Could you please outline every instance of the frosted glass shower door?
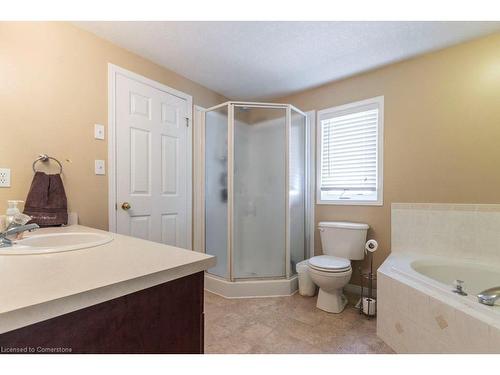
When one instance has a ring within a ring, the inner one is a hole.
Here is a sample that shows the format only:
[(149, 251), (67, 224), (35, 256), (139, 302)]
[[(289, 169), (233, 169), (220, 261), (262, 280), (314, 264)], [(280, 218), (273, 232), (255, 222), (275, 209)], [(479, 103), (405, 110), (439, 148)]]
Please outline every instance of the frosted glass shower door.
[(253, 278), (284, 277), (286, 273), (285, 257), (286, 247), (285, 217), (286, 213), (286, 187), (285, 183), (286, 159), (286, 110), (282, 108), (263, 108), (248, 106), (234, 106), (234, 157), (233, 198), (233, 278), (238, 279)]
[(292, 274), (296, 273), (296, 264), (305, 259), (306, 247), (306, 146), (306, 119), (305, 115), (293, 109), (291, 111), (291, 123), (289, 147), (289, 195), (290, 217), (290, 267)]
[(228, 154), (228, 107), (224, 106), (219, 108), (206, 112), (205, 117), (205, 251), (206, 253), (217, 257), (217, 264), (208, 270), (208, 272), (221, 277), (229, 277), (227, 270), (228, 262), (227, 256), (228, 252), (227, 234), (228, 232), (228, 184), (227, 178)]

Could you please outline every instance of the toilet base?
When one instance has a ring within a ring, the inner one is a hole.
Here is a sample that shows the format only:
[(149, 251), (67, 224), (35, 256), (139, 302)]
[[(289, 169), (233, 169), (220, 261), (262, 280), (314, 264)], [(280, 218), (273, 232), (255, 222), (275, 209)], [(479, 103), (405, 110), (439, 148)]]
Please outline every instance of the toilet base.
[(337, 290), (333, 293), (326, 292), (320, 288), (317, 300), (317, 308), (330, 313), (341, 313), (344, 309), (347, 303), (347, 299), (344, 295), (341, 289)]

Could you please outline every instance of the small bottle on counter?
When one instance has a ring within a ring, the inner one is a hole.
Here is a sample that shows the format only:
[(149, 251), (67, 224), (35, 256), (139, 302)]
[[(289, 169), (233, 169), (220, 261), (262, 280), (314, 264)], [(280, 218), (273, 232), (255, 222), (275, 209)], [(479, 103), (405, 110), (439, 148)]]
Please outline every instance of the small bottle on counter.
[(18, 203), (22, 203), (25, 201), (17, 200), (8, 200), (7, 203), (8, 203), (8, 207), (6, 211), (6, 222), (5, 226), (7, 227), (14, 221), (14, 217), (16, 217), (16, 215), (20, 214), (20, 211), (18, 207)]

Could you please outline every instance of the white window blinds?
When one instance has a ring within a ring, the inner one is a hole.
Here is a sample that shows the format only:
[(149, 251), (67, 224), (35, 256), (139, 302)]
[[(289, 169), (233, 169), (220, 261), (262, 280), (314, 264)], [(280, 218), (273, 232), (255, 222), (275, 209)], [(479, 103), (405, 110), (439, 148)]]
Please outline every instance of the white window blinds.
[(336, 113), (326, 113), (320, 118), (321, 130), (321, 144), (320, 187), (321, 191), (330, 191), (347, 192), (351, 191), (366, 192), (377, 190), (377, 170), (379, 109), (377, 105), (365, 106)]

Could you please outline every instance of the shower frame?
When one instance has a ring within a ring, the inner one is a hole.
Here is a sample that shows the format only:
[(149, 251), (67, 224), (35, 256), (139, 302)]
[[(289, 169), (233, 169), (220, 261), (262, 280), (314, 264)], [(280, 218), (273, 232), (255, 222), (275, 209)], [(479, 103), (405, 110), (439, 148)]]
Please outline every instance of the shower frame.
[[(201, 228), (202, 249), (206, 253), (205, 240), (205, 208), (206, 204), (205, 195), (205, 166), (205, 144), (206, 140), (205, 133), (205, 127), (206, 113), (222, 108), (227, 107), (227, 187), (227, 277), (220, 276), (207, 272), (211, 277), (232, 283), (237, 282), (253, 281), (288, 280), (296, 278), (296, 274), (292, 274), (291, 263), (290, 230), (290, 140), (292, 117), (292, 110), (304, 117), (304, 189), (305, 220), (304, 227), (304, 241), (305, 245), (304, 254), (304, 259), (308, 257), (312, 252), (311, 246), (312, 242), (311, 238), (314, 234), (311, 229), (311, 220), (312, 203), (310, 198), (312, 189), (311, 182), (311, 157), (313, 157), (311, 150), (312, 140), (308, 115), (296, 107), (290, 104), (232, 101), (228, 101), (203, 110), (201, 124), (201, 171), (200, 186), (202, 206), (200, 212), (203, 218)], [(234, 248), (234, 155), (234, 127), (235, 123), (234, 114), (234, 107), (262, 108), (271, 109), (285, 109), (285, 215), (285, 276), (236, 278), (234, 276), (233, 252)]]

